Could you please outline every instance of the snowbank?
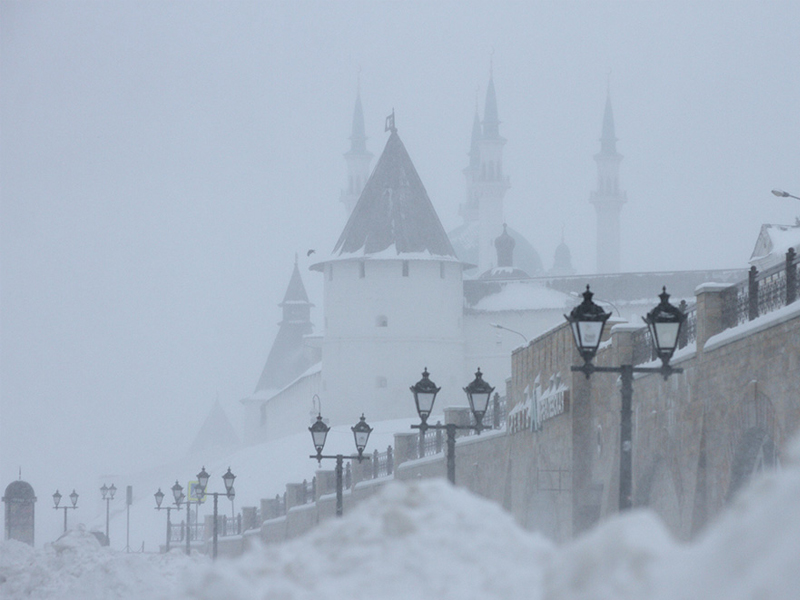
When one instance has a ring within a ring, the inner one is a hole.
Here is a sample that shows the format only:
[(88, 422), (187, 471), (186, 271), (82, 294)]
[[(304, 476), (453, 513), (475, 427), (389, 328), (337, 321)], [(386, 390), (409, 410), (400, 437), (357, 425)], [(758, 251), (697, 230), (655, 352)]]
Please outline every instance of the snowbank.
[(744, 599), (795, 600), (800, 584), (800, 444), (796, 442), (784, 469), (757, 480), (694, 544), (675, 543), (653, 512), (637, 511), (606, 521), (573, 543), (558, 547), (536, 534), (524, 531), (498, 506), (437, 479), (393, 484), (341, 519), (326, 521), (306, 536), (283, 545), (257, 548), (239, 559), (220, 559), (215, 565), (203, 556), (186, 557), (178, 549), (167, 555), (122, 553), (101, 547), (93, 536), (81, 528), (38, 550), (11, 540), (0, 545), (0, 598), (12, 600), (88, 600), (192, 597), (196, 600), (339, 600), (451, 599), (512, 600), (635, 600)]

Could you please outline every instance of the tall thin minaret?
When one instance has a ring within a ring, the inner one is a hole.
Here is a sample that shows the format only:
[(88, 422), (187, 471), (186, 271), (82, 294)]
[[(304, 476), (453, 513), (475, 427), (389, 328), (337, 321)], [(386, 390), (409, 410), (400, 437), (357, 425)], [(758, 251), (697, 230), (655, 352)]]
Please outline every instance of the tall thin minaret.
[(479, 144), (479, 170), (476, 174), (473, 191), (477, 200), (479, 252), (478, 250), (479, 273), (492, 268), (495, 257), (494, 240), (503, 232), (503, 200), (509, 185), (509, 179), (503, 173), (503, 148), (506, 142), (499, 132), (499, 120), (493, 75), (490, 71), (490, 79), (487, 89), (481, 138)]
[(352, 132), (350, 137), (351, 145), (350, 150), (344, 154), (347, 165), (348, 177), (347, 187), (341, 191), (340, 198), (346, 209), (348, 217), (356, 204), (370, 173), (370, 165), (373, 155), (367, 150), (363, 111), (360, 96), (360, 83), (359, 83), (352, 124)]
[(609, 91), (607, 95), (601, 135), (601, 150), (594, 157), (598, 171), (597, 190), (591, 193), (590, 202), (595, 206), (597, 217), (597, 273), (614, 273), (620, 271), (620, 210), (627, 200), (626, 193), (622, 191), (620, 186), (619, 167), (623, 156), (617, 152), (614, 121)]
[(478, 217), (478, 196), (476, 186), (479, 180), (481, 159), (480, 152), (480, 147), (482, 136), (482, 131), (477, 102), (477, 97), (472, 132), (470, 150), (468, 154), (469, 158), (469, 163), (467, 167), (463, 169), (466, 182), (466, 190), (465, 201), (459, 206), (459, 214), (463, 219), (465, 223), (477, 221)]

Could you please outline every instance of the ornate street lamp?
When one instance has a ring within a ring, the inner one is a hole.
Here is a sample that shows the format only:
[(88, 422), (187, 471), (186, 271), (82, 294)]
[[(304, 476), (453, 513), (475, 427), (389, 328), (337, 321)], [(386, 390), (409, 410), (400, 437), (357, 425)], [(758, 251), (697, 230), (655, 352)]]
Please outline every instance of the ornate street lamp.
[(597, 352), (606, 322), (611, 315), (610, 311), (606, 313), (603, 309), (592, 301), (593, 294), (587, 285), (586, 290), (583, 294), (583, 302), (572, 309), (570, 316), (564, 315), (571, 328), (575, 344), (586, 365), (590, 364)]
[(178, 494), (176, 495), (174, 485), (172, 490), (176, 506), (166, 506), (162, 507), (162, 503), (165, 495), (160, 488), (158, 490), (154, 495), (156, 503), (156, 510), (167, 510), (167, 529), (165, 549), (167, 553), (170, 551), (170, 546), (172, 529), (171, 520), (171, 510), (180, 508), (180, 502), (183, 498), (182, 487), (178, 485), (176, 480), (176, 485), (178, 488)]
[(364, 450), (368, 442), (369, 437), (373, 429), (366, 423), (364, 414), (362, 414), (359, 421), (351, 429), (354, 435), (355, 445), (359, 456), (363, 456)]
[(619, 511), (626, 510), (632, 507), (632, 417), (633, 377), (634, 373), (659, 373), (666, 379), (674, 373), (682, 373), (684, 369), (671, 367), (669, 363), (678, 344), (681, 327), (686, 317), (680, 310), (668, 302), (669, 296), (664, 288), (660, 296), (661, 302), (647, 314), (644, 320), (650, 330), (654, 351), (662, 362), (661, 367), (634, 367), (631, 363), (618, 366), (596, 366), (591, 362), (596, 354), (602, 335), (605, 322), (611, 315), (592, 302), (592, 295), (587, 284), (583, 303), (573, 309), (569, 316), (564, 315), (571, 327), (576, 347), (584, 361), (583, 365), (571, 367), (572, 372), (583, 372), (587, 379), (595, 372), (606, 372), (620, 374), (621, 384), (620, 461), (619, 492)]
[(436, 396), (441, 389), (434, 384), (429, 378), (429, 374), (426, 367), (422, 374), (422, 379), (409, 388), (413, 394), (417, 411), (423, 423), (427, 423), (427, 420), (432, 411)]
[[(176, 479), (175, 483), (171, 488), (176, 506), (179, 508), (181, 504), (185, 499), (186, 503), (186, 528), (185, 532), (186, 536), (186, 552), (187, 556), (191, 554), (191, 506), (192, 502), (183, 492), (183, 488)], [(199, 505), (200, 501), (199, 499), (194, 502)]]
[(426, 367), (422, 374), (422, 379), (409, 388), (413, 394), (417, 410), (421, 420), (419, 424), (411, 425), (411, 429), (420, 429), (420, 448), (427, 429), (445, 430), (447, 435), (447, 475), (450, 482), (455, 485), (455, 447), (457, 430), (472, 430), (478, 433), (484, 429), (482, 421), (488, 408), (489, 399), (495, 388), (483, 380), (481, 371), (478, 369), (474, 380), (463, 389), (467, 396), (470, 408), (477, 424), (461, 426), (452, 423), (431, 425), (426, 422), (432, 411), (435, 398), (441, 388), (430, 380)]
[(230, 466), (226, 473), (222, 476), (226, 491), (224, 493), (218, 492), (207, 493), (206, 488), (210, 477), (203, 467), (201, 472), (197, 475), (198, 483), (196, 490), (199, 502), (202, 497), (208, 495), (213, 496), (214, 500), (213, 511), (213, 535), (212, 558), (216, 560), (218, 552), (218, 499), (220, 495), (224, 495), (232, 502), (235, 494), (233, 487), (233, 483), (236, 477), (231, 471)]
[(320, 455), (325, 445), (327, 436), (330, 428), (323, 420), (320, 413), (313, 425), (308, 429), (311, 433), (314, 446), (318, 455)]
[(470, 408), (476, 421), (477, 425), (476, 431), (479, 435), (482, 428), (482, 421), (488, 408), (489, 401), (495, 388), (491, 386), (482, 379), (482, 374), (479, 367), (475, 375), (475, 379), (463, 389), (467, 396)]
[(643, 319), (650, 331), (655, 351), (657, 355), (661, 360), (664, 367), (667, 367), (677, 347), (681, 328), (686, 319), (686, 315), (678, 308), (669, 303), (669, 295), (664, 287), (659, 295), (661, 302), (646, 315)]
[(59, 508), (64, 510), (64, 534), (67, 530), (67, 511), (70, 509), (77, 509), (77, 503), (79, 495), (74, 490), (69, 496), (70, 500), (72, 504), (71, 506), (65, 504), (64, 506), (59, 506), (62, 496), (57, 489), (53, 496), (54, 504), (54, 509), (58, 510)]
[(109, 530), (109, 518), (110, 512), (109, 503), (113, 499), (117, 489), (113, 483), (110, 487), (109, 487), (104, 484), (100, 489), (102, 495), (102, 499), (106, 501), (106, 543), (110, 545)]
[(322, 454), (330, 427), (324, 421), (319, 413), (316, 420), (308, 429), (312, 436), (312, 441), (317, 452), (309, 458), (316, 459), (320, 465), (322, 459), (336, 459), (336, 465), (335, 473), (336, 479), (336, 517), (341, 517), (343, 513), (343, 461), (346, 458), (360, 461), (371, 458), (363, 454), (368, 442), (369, 436), (373, 429), (368, 425), (363, 414), (360, 419), (351, 429), (353, 433), (356, 447), (358, 454), (347, 456), (341, 454), (333, 455), (326, 455)]

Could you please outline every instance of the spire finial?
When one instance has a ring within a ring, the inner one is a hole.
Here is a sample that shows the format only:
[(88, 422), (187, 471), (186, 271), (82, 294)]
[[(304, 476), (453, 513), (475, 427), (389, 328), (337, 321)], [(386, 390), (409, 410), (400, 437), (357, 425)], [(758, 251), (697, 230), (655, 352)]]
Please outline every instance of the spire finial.
[(298, 254), (299, 253), (295, 252), (295, 260), (294, 262), (296, 267), (298, 264)]
[(385, 122), (385, 131), (389, 131), (392, 133), (396, 133), (395, 120), (395, 112), (393, 107), (391, 115), (387, 116)]
[(494, 77), (493, 76), (493, 58), (495, 50), (493, 46), (490, 53), (490, 78)]

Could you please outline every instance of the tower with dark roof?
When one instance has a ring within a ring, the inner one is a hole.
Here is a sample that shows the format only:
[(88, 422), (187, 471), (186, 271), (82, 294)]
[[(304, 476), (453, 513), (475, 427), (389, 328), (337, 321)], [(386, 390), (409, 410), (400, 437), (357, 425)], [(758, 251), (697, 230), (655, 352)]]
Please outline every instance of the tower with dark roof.
[(353, 209), (369, 176), (370, 165), (373, 155), (367, 149), (363, 110), (360, 95), (360, 86), (359, 86), (353, 114), (350, 142), (350, 149), (344, 155), (347, 166), (347, 187), (341, 191), (340, 200), (344, 205), (349, 216)]
[(279, 390), (304, 372), (317, 360), (305, 345), (304, 338), (312, 333), (313, 329), (309, 312), (314, 305), (310, 302), (298, 268), (297, 256), (294, 267), (283, 301), (279, 305), (282, 310), (282, 319), (279, 325), (279, 329), (255, 389), (255, 393), (271, 390)]
[(601, 149), (594, 157), (597, 167), (597, 190), (591, 193), (590, 202), (595, 206), (597, 218), (597, 273), (614, 273), (620, 271), (620, 211), (627, 200), (626, 193), (622, 191), (620, 184), (619, 167), (623, 157), (617, 152), (614, 120), (609, 91), (607, 95), (600, 141)]
[[(458, 391), (467, 376), (464, 366), (462, 321), (463, 293), (462, 271), (464, 264), (459, 261), (397, 130), (393, 126), (385, 147), (330, 256), (310, 268), (323, 273), (325, 335), (322, 342), (321, 400), (323, 413), (334, 423), (351, 423), (363, 411), (370, 420), (412, 417), (416, 413), (407, 390), (426, 366), (439, 384)], [(454, 392), (451, 400), (444, 396), (443, 405), (461, 400)]]

